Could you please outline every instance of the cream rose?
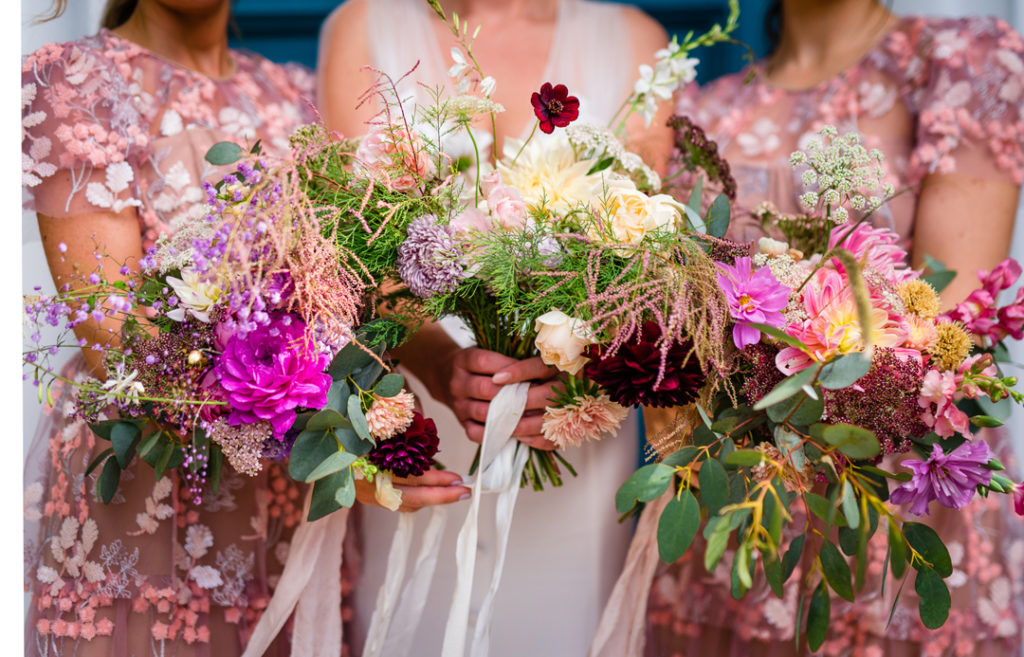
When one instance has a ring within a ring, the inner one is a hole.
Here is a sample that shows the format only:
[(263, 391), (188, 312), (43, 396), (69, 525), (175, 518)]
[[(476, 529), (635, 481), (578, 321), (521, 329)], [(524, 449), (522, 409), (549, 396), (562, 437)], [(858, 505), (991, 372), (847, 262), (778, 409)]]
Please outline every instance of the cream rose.
[(638, 190), (632, 181), (622, 178), (607, 180), (602, 198), (595, 204), (594, 211), (604, 219), (603, 225), (594, 225), (588, 232), (591, 238), (638, 246), (646, 235), (657, 231), (672, 232), (678, 231), (685, 212), (680, 204), (671, 197), (664, 194), (649, 196)]
[(574, 375), (590, 360), (582, 354), (584, 349), (593, 342), (586, 334), (580, 321), (557, 309), (553, 309), (536, 319), (535, 326), (537, 333), (535, 343), (545, 364), (552, 365), (565, 372)]

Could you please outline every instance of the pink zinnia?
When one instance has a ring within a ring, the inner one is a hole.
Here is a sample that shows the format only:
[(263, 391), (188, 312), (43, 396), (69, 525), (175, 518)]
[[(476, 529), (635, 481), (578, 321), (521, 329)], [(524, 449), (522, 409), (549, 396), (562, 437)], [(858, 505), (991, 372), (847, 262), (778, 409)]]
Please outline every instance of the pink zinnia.
[(761, 335), (760, 331), (748, 324), (753, 323), (760, 323), (778, 327), (784, 326), (785, 320), (782, 312), (788, 304), (790, 289), (778, 281), (767, 266), (752, 272), (751, 260), (749, 257), (736, 258), (732, 266), (719, 262), (714, 263), (719, 271), (717, 275), (719, 285), (724, 293), (731, 315), (734, 320), (733, 335), (734, 343), (738, 349), (743, 349), (747, 346), (759, 342)]
[(934, 444), (931, 456), (926, 460), (905, 460), (902, 465), (914, 471), (912, 479), (893, 490), (889, 500), (894, 504), (912, 504), (910, 511), (918, 516), (927, 515), (929, 503), (934, 500), (949, 508), (960, 509), (970, 502), (978, 485), (989, 485), (993, 471), (986, 467), (991, 459), (991, 452), (985, 441), (963, 443), (947, 455), (939, 444)]
[(393, 397), (381, 397), (374, 394), (374, 401), (366, 414), (366, 418), (370, 432), (375, 439), (382, 440), (390, 438), (406, 430), (411, 424), (414, 414), (414, 395), (404, 390)]
[(560, 407), (550, 407), (546, 409), (542, 426), (542, 434), (559, 448), (581, 445), (587, 439), (599, 440), (604, 434), (614, 436), (628, 413), (628, 409), (610, 400), (608, 394), (597, 397), (587, 395), (577, 399), (573, 404)]

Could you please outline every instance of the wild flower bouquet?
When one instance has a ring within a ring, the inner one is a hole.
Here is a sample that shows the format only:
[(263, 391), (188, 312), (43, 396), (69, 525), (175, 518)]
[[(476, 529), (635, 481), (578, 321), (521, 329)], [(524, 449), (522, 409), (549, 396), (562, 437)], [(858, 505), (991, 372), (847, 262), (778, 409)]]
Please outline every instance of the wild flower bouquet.
[[(732, 344), (740, 366), (720, 393), (684, 410), (676, 424), (652, 441), (662, 460), (639, 469), (617, 494), (618, 511), (625, 513), (671, 489), (674, 493), (660, 517), (657, 532), (660, 555), (668, 563), (681, 557), (703, 525), (705, 567), (713, 572), (730, 545), (735, 551), (731, 570), (733, 596), (742, 596), (752, 587), (757, 562), (777, 596), (800, 561), (814, 564), (803, 572), (810, 595), (804, 627), (812, 651), (823, 645), (830, 616), (830, 591), (851, 602), (865, 582), (869, 540), (879, 531), (888, 536), (887, 573), (900, 580), (913, 567), (922, 621), (929, 629), (943, 625), (951, 600), (944, 579), (952, 574), (950, 555), (940, 536), (928, 525), (903, 519), (902, 504), (914, 515), (927, 515), (931, 502), (959, 510), (977, 494), (1015, 493), (1018, 512), (1024, 513), (1024, 489), (1012, 483), (978, 429), (999, 426), (997, 402), (1024, 399), (1014, 388), (1017, 379), (1001, 375), (997, 362), (1005, 359), (1004, 338), (1024, 338), (1024, 291), (1008, 305), (997, 309), (995, 295), (1016, 283), (1022, 268), (1009, 259), (990, 272), (979, 272), (982, 287), (950, 313), (941, 313), (938, 291), (952, 276), (933, 260), (930, 276), (908, 267), (897, 234), (865, 222), (847, 223), (849, 207), (868, 216), (892, 190), (882, 189), (877, 197), (862, 190), (882, 187), (879, 153), (865, 150), (854, 135), (841, 136), (828, 127), (806, 152), (794, 153), (793, 164), (805, 169), (804, 217), (782, 217), (766, 206), (763, 213), (791, 240), (787, 243), (763, 237), (753, 253), (716, 257), (716, 276), (731, 317)], [(797, 499), (808, 512), (803, 525), (784, 535)]]
[[(340, 263), (334, 243), (323, 233), (315, 206), (298, 190), (299, 173), (294, 162), (269, 163), (257, 149), (244, 159), (239, 146), (224, 142), (213, 147), (206, 158), (216, 165), (236, 164), (235, 170), (214, 186), (207, 183), (204, 216), (186, 219), (143, 258), (137, 269), (121, 268), (121, 280), (108, 281), (102, 270), (55, 295), (26, 301), (30, 324), (60, 326), (67, 336), (83, 321), (119, 320), (120, 334), (92, 348), (104, 352), (104, 380), (89, 378), (72, 383), (77, 389), (76, 411), (109, 446), (96, 456), (88, 470), (103, 467), (97, 481), (97, 496), (106, 503), (114, 497), (122, 471), (137, 457), (155, 469), (157, 477), (178, 468), (197, 505), (206, 493), (216, 494), (225, 460), (237, 472), (255, 477), (267, 459), (288, 461), (293, 478), (314, 484), (309, 517), (315, 519), (355, 502), (355, 476), (376, 479), (378, 500), (396, 510), (401, 496), (390, 484), (391, 476), (419, 475), (429, 466), (439, 443), (433, 423), (419, 415), (400, 375), (387, 372), (386, 349), (402, 336), (391, 321), (376, 317), (367, 301), (369, 290), (359, 275)], [(46, 367), (45, 358), (63, 346), (86, 346), (86, 340), (34, 345), (25, 355), (41, 391), (63, 376)]]

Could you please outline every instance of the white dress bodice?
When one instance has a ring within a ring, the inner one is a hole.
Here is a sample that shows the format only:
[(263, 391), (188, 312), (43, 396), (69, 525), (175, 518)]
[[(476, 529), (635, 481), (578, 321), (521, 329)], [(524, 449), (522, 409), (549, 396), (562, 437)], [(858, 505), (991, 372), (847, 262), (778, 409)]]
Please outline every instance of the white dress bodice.
[[(635, 412), (628, 417), (619, 436), (563, 452), (580, 474), (574, 478), (566, 472), (564, 486), (537, 492), (527, 488), (519, 493), (501, 587), (497, 596), (491, 638), (491, 657), (531, 655), (584, 656), (602, 609), (624, 559), (630, 536), (631, 523), (618, 524), (614, 503), (615, 492), (634, 470), (639, 458), (639, 417)], [(558, 0), (557, 23), (545, 73), (536, 83), (551, 81), (566, 84), (581, 101), (581, 121), (607, 124), (628, 94), (635, 76), (631, 44), (623, 28), (622, 5), (578, 0)], [(432, 23), (434, 17), (424, 0), (369, 0), (367, 11), (373, 66), (397, 79), (419, 62), (417, 70), (398, 87), (401, 97), (423, 101), (417, 81), (430, 85), (447, 84), (448, 50), (441, 47)], [(452, 509), (433, 586), (414, 644), (417, 655), (439, 654), (455, 577), (454, 546), (467, 503), (459, 503)], [(355, 594), (355, 646), (360, 646), (372, 612), (396, 518), (387, 511), (367, 507), (363, 526), (364, 566)], [(412, 384), (423, 401), (425, 413), (435, 419), (442, 441), (439, 459), (453, 471), (467, 473), (476, 450), (449, 409), (427, 397), (422, 387)], [(487, 572), (495, 555), (494, 500), (489, 496), (482, 499), (477, 564)], [(478, 581), (472, 604), (478, 604), (487, 583)], [(467, 337), (446, 321), (446, 328), (464, 345)], [(532, 125), (523, 127), (524, 138)]]

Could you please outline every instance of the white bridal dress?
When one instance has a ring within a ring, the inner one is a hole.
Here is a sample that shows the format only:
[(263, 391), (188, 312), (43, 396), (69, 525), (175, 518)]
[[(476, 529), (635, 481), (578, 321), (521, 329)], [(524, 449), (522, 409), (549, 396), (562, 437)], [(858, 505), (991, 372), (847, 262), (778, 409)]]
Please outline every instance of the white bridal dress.
[[(580, 475), (576, 479), (566, 473), (564, 486), (536, 492), (529, 488), (521, 491), (515, 511), (502, 583), (497, 595), (491, 635), (491, 657), (519, 657), (525, 655), (581, 657), (586, 653), (604, 604), (621, 567), (630, 540), (631, 523), (619, 524), (614, 505), (615, 492), (637, 466), (639, 450), (639, 417), (633, 411), (617, 437), (563, 451)], [(607, 123), (630, 91), (636, 74), (629, 37), (623, 30), (623, 6), (579, 0), (558, 0), (558, 18), (545, 74), (535, 82), (564, 83), (581, 101), (581, 121)], [(447, 83), (448, 47), (442, 48), (431, 23), (435, 18), (424, 0), (373, 0), (366, 6), (374, 66), (396, 79), (420, 62), (414, 79), (429, 86)], [(367, 506), (362, 524), (363, 569), (355, 588), (353, 645), (361, 646), (384, 572), (390, 542), (397, 520), (396, 514)], [(434, 581), (410, 654), (439, 656), (455, 579), (454, 544), (469, 503), (458, 503), (451, 508)], [(476, 450), (450, 410), (427, 396), (421, 385), (413, 389), (423, 401), (425, 414), (435, 420), (443, 444), (438, 458), (452, 471), (467, 473)], [(496, 547), (493, 495), (482, 498), (475, 587), (471, 611), (471, 624), (487, 583), (478, 574), (491, 571)], [(467, 330), (446, 322), (446, 327), (461, 344), (472, 343)], [(401, 89), (403, 96), (415, 96), (423, 89), (411, 81)], [(422, 529), (428, 514), (419, 513), (416, 520)]]

